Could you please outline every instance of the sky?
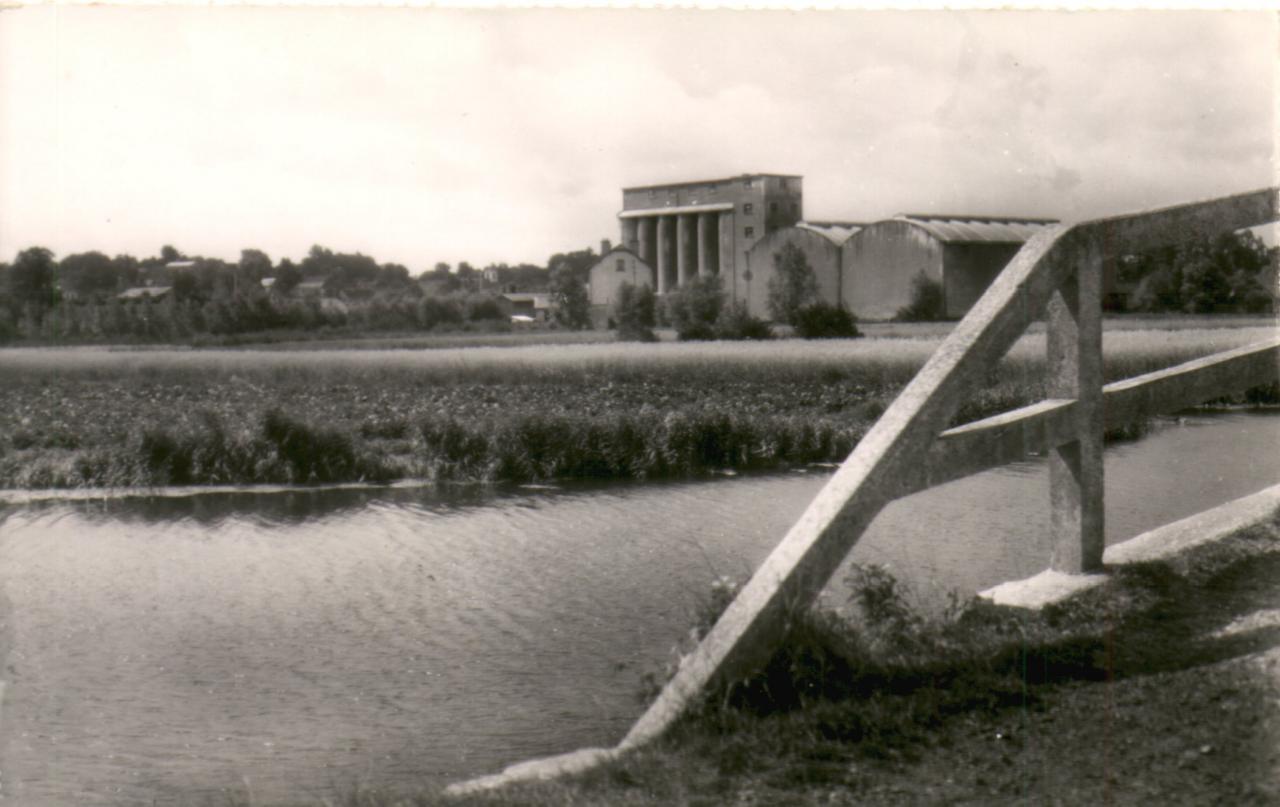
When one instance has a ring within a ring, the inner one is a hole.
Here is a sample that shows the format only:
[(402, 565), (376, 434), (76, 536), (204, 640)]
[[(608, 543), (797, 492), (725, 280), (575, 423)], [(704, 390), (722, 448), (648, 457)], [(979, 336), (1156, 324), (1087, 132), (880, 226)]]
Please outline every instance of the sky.
[(440, 261), (544, 263), (549, 255), (617, 240), (622, 187), (755, 173), (803, 174), (805, 218), (871, 221), (904, 212), (1091, 218), (1255, 189), (1278, 183), (1275, 145), (1277, 16), (1272, 12), (791, 12), (611, 10), (460, 10), (345, 8), (34, 6), (0, 10), (0, 262), (35, 244), (66, 254), (91, 250), (147, 257), (170, 243), (186, 254), (235, 260), (244, 247), (299, 260), (313, 244), (403, 264), (416, 274)]

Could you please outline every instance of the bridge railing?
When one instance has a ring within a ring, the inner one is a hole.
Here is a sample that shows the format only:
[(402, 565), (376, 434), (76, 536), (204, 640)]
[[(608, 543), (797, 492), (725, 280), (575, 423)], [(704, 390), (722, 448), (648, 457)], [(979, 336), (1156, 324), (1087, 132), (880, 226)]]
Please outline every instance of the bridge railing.
[[(1280, 379), (1280, 338), (1103, 386), (1101, 299), (1104, 262), (1123, 255), (1278, 221), (1278, 189), (1272, 189), (1126, 216), (1049, 227), (1029, 240), (852, 452), (620, 744), (619, 751), (644, 743), (662, 733), (704, 689), (718, 681), (734, 680), (764, 660), (780, 640), (788, 613), (811, 604), (879, 511), (894, 498), (1040, 452), (1048, 453), (1052, 540), (1051, 568), (1075, 574), (1101, 569), (1103, 549), (1103, 434), (1106, 429)], [(1047, 322), (1047, 400), (955, 428), (945, 428), (976, 380), (985, 377), (1032, 322), (1043, 316)]]

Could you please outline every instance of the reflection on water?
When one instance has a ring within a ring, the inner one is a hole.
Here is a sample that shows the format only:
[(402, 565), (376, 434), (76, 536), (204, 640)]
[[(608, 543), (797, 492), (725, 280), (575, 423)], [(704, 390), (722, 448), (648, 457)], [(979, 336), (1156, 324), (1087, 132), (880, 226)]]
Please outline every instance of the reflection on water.
[[(166, 803), (234, 790), (267, 802), (356, 781), (409, 785), (490, 771), (523, 757), (616, 741), (641, 709), (634, 696), (641, 673), (661, 667), (710, 581), (719, 575), (744, 576), (759, 563), (828, 477), (824, 471), (686, 483), (570, 486), (557, 490), (459, 488), (440, 494), (423, 488), (305, 490), (30, 504), (0, 509), (0, 644), (7, 687), (0, 713), (2, 793), (19, 804)], [(1047, 557), (1047, 485), (1042, 464), (1030, 461), (966, 479), (894, 503), (881, 514), (853, 554), (853, 561), (889, 563), (927, 604), (953, 586), (967, 592), (1042, 569)], [(1108, 540), (1118, 540), (1280, 480), (1280, 417), (1236, 413), (1183, 419), (1143, 441), (1114, 447), (1107, 452)]]

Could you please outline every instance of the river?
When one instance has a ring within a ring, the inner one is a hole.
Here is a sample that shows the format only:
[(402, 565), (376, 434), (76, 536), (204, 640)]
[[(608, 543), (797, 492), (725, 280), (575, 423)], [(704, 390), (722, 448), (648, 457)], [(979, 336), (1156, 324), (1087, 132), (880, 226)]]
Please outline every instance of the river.
[[(391, 788), (443, 782), (493, 770), (526, 757), (615, 742), (643, 708), (636, 695), (643, 672), (660, 671), (716, 576), (744, 577), (759, 563), (830, 475), (816, 469), (688, 482), (434, 491), (415, 487), (219, 493), (81, 500), (30, 501), (0, 505), (0, 635), (5, 685), (0, 712), (0, 792), (10, 803), (45, 805), (191, 803), (233, 792), (260, 801), (303, 798), (360, 782)], [(1032, 459), (895, 501), (874, 523), (849, 561), (886, 564), (909, 585), (922, 608), (934, 607), (953, 589), (967, 594), (1001, 581), (1032, 575), (1047, 565), (1047, 476), (1043, 462)], [(1106, 453), (1107, 539), (1113, 542), (1280, 481), (1280, 416), (1273, 412), (1193, 414), (1163, 424), (1144, 440), (1111, 446)], [(837, 584), (825, 595), (836, 604), (845, 593)]]

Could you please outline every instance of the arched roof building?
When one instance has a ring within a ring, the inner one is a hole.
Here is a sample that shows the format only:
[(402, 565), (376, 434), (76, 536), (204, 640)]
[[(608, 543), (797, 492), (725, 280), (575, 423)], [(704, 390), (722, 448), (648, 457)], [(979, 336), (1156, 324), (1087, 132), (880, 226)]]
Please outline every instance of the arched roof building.
[(922, 276), (941, 285), (947, 317), (960, 317), (968, 310), (1030, 236), (1055, 221), (1048, 219), (923, 214), (901, 214), (893, 218), (869, 224), (851, 236), (843, 245), (841, 298), (859, 319), (888, 320), (910, 303), (915, 279)]
[(748, 250), (747, 259), (748, 272), (744, 273), (744, 283), (739, 284), (737, 298), (746, 303), (749, 313), (760, 318), (773, 319), (768, 307), (769, 281), (776, 275), (775, 256), (787, 243), (796, 246), (804, 255), (814, 271), (820, 300), (833, 304), (841, 304), (842, 278), (841, 244), (860, 226), (849, 222), (801, 222), (796, 225), (773, 231), (758, 241)]

